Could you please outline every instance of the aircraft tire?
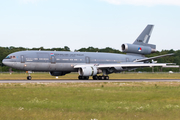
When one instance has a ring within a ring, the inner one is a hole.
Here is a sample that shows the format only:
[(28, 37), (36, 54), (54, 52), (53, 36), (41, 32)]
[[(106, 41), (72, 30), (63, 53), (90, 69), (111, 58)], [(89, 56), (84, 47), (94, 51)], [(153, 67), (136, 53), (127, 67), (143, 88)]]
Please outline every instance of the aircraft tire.
[(98, 76), (98, 80), (102, 80), (102, 76)]
[(78, 76), (78, 79), (81, 80), (82, 80), (82, 76)]
[[(109, 80), (109, 76), (97, 76), (97, 79), (100, 80)], [(94, 79), (94, 78), (93, 77), (93, 79)]]
[(89, 76), (78, 76), (78, 79), (81, 80), (89, 80)]
[(98, 80), (98, 76), (96, 75), (97, 76), (93, 76), (93, 80)]
[(89, 80), (89, 76), (87, 76), (83, 79), (88, 80)]
[(105, 76), (101, 76), (101, 80), (105, 80)]
[(27, 76), (27, 80), (31, 80), (33, 78), (31, 76)]
[(109, 76), (105, 76), (105, 80), (109, 80)]

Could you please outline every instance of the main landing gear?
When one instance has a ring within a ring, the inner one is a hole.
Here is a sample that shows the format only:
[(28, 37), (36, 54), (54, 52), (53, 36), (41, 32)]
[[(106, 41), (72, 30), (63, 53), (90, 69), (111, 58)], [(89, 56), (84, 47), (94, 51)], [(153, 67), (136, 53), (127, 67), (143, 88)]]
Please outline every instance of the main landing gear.
[[(92, 77), (94, 81), (95, 80), (109, 80), (109, 76), (103, 76), (105, 75), (101, 76), (96, 76), (98, 75)], [(81, 80), (89, 80), (89, 76), (78, 76), (78, 79)]]
[(93, 76), (93, 80), (109, 80), (109, 77), (106, 70), (104, 70), (106, 69), (102, 70), (103, 74), (102, 76), (96, 76), (98, 75)]
[(93, 80), (109, 80), (109, 76), (103, 76), (105, 75), (101, 76), (93, 76)]
[(89, 76), (78, 76), (78, 79), (81, 80), (89, 80)]

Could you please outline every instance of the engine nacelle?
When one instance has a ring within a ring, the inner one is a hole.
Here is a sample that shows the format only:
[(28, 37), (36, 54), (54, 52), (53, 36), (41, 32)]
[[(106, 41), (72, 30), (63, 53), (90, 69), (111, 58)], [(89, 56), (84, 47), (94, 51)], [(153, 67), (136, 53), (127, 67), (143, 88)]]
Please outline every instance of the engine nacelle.
[(88, 66), (80, 68), (79, 68), (78, 72), (80, 76), (93, 76), (97, 75), (97, 68), (93, 66)]
[(150, 46), (146, 46), (131, 44), (122, 44), (122, 46), (121, 47), (123, 52), (128, 53), (143, 54), (143, 55), (150, 54), (154, 52), (156, 52), (156, 50), (151, 48)]
[(71, 72), (67, 72), (57, 71), (51, 71), (50, 74), (52, 76), (63, 76)]

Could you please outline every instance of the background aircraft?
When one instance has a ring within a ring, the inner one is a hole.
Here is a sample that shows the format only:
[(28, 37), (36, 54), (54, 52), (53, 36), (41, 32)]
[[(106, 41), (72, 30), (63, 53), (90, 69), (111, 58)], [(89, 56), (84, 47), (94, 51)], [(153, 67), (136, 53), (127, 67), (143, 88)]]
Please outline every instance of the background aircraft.
[[(32, 78), (29, 74), (33, 71), (45, 71), (49, 72), (53, 76), (62, 76), (71, 72), (76, 72), (80, 73), (78, 79), (83, 80), (88, 80), (90, 75), (91, 76), (92, 76), (94, 80), (100, 79), (104, 80), (108, 80), (109, 78), (108, 74), (125, 71), (127, 70), (131, 70), (142, 67), (147, 67), (160, 66), (164, 67), (168, 65), (165, 63), (153, 63), (155, 62), (150, 63), (149, 60), (152, 60), (157, 58), (172, 55), (174, 54), (169, 54), (147, 58), (144, 55), (150, 54), (154, 52), (156, 52), (156, 45), (148, 44), (154, 25), (147, 25), (147, 26), (139, 36), (134, 42), (133, 44), (128, 44), (126, 43), (121, 46), (123, 52), (127, 53), (125, 54), (102, 53), (95, 52), (97, 53), (89, 52), (73, 52), (51, 51), (23, 51), (17, 52), (10, 54), (4, 59), (3, 60), (3, 64), (4, 64), (10, 67), (22, 70), (28, 71), (29, 75), (27, 78), (29, 80), (33, 79)], [(96, 75), (100, 73), (104, 73), (101, 77)]]

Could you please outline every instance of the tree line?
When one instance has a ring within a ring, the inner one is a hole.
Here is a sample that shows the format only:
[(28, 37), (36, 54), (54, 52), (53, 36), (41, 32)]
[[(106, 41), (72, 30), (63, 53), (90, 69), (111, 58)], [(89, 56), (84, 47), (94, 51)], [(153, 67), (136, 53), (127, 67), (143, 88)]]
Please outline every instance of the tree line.
[[(50, 51), (70, 51), (70, 48), (68, 46), (64, 46), (64, 48), (46, 48), (42, 47), (36, 48), (32, 48), (16, 47), (11, 46), (9, 47), (0, 47), (0, 62), (1, 66), (0, 67), (0, 71), (7, 72), (5, 71), (9, 71), (10, 68), (2, 64), (2, 60), (8, 55), (11, 53), (19, 51), (32, 50)], [(159, 58), (156, 61), (159, 63), (177, 63), (175, 64), (180, 65), (180, 50), (176, 50), (170, 49), (172, 50), (165, 50), (159, 51), (155, 53), (149, 54), (151, 55), (146, 55), (146, 57), (151, 57), (165, 54), (174, 53), (176, 54), (172, 56), (170, 56)], [(101, 49), (92, 47), (87, 47), (89, 48), (81, 48), (74, 51), (87, 52), (104, 52), (109, 53), (126, 54), (119, 50), (108, 47), (104, 48)], [(163, 71), (168, 71), (170, 70), (177, 71), (178, 73), (179, 69), (171, 68), (165, 68), (167, 69), (163, 69)], [(146, 72), (152, 71), (152, 69), (150, 68), (146, 68), (142, 69), (137, 69), (140, 71), (148, 71)], [(156, 71), (160, 71), (160, 68), (158, 67), (157, 66), (154, 70)], [(18, 71), (20, 70), (12, 69), (12, 71)]]

